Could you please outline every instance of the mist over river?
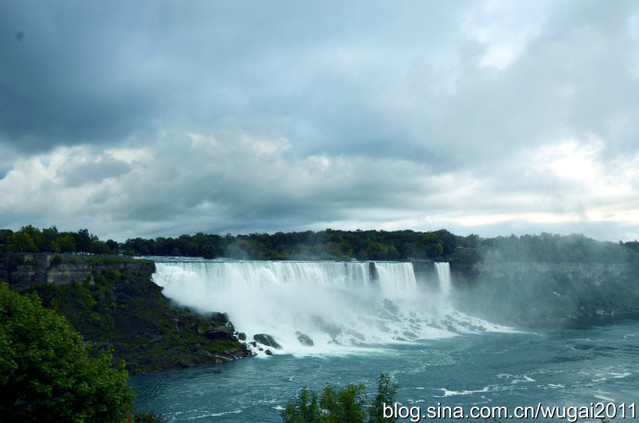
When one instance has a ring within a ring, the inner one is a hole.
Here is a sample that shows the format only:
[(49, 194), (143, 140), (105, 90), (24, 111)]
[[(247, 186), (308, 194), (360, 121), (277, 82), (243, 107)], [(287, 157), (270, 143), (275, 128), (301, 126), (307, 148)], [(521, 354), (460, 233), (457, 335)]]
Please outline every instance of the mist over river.
[[(600, 402), (620, 416), (623, 408), (628, 418), (637, 409), (632, 404), (639, 401), (639, 321), (629, 318), (603, 318), (539, 330), (501, 326), (460, 312), (455, 307), (447, 264), (439, 264), (430, 281), (416, 278), (410, 263), (308, 262), (245, 262), (217, 260), (168, 261), (158, 264), (154, 281), (164, 287), (164, 294), (179, 303), (201, 311), (227, 312), (237, 331), (245, 333), (249, 341), (258, 333), (271, 335), (280, 345), (279, 349), (255, 343), (256, 358), (239, 360), (228, 364), (202, 367), (130, 378), (138, 394), (136, 405), (161, 413), (170, 422), (280, 422), (280, 409), (303, 387), (321, 390), (326, 383), (337, 385), (364, 384), (372, 397), (379, 373), (389, 373), (400, 388), (396, 399), (405, 407), (420, 407), (421, 415), (426, 415), (427, 408), (462, 407), (467, 414), (473, 407), (506, 406), (511, 413), (517, 406), (571, 406), (597, 408)], [(300, 334), (311, 340), (312, 344), (300, 341)], [(266, 356), (267, 348), (274, 356)]]

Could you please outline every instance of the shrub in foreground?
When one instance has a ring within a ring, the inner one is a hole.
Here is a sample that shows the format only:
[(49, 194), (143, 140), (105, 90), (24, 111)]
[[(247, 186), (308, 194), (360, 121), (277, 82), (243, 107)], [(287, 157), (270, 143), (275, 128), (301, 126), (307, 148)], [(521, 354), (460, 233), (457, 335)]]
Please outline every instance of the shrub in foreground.
[(23, 296), (10, 290), (6, 283), (0, 283), (0, 384), (2, 391), (0, 398), (0, 415), (7, 421), (26, 422), (125, 422), (132, 409), (133, 393), (127, 382), (128, 377), (123, 361), (116, 370), (110, 369), (112, 355), (105, 353), (92, 358), (89, 354), (89, 347), (84, 344), (81, 335), (75, 332), (66, 320), (51, 310), (45, 309), (37, 296)]
[(398, 419), (384, 419), (382, 412), (384, 403), (393, 404), (398, 386), (392, 382), (388, 375), (381, 374), (378, 380), (378, 390), (369, 407), (366, 403), (365, 389), (363, 385), (348, 385), (341, 390), (333, 386), (326, 386), (320, 394), (310, 389), (303, 388), (298, 395), (290, 399), (286, 407), (281, 414), (284, 423), (367, 423), (396, 422)]

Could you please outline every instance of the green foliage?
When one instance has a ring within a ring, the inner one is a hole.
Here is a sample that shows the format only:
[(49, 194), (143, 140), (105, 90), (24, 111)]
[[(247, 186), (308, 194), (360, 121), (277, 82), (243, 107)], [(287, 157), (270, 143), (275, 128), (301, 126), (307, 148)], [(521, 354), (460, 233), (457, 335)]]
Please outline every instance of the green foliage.
[(7, 238), (13, 234), (13, 231), (8, 229), (0, 229), (0, 245), (4, 245), (6, 242)]
[(77, 232), (59, 232), (55, 226), (41, 230), (30, 225), (14, 233), (5, 232), (5, 249), (23, 252), (86, 252), (94, 254), (106, 254), (123, 252), (127, 255), (194, 256), (213, 258), (222, 256), (241, 259), (281, 260), (286, 259), (324, 259), (395, 260), (418, 259), (440, 259), (453, 253), (459, 245), (473, 243), (444, 230), (429, 232), (399, 231), (392, 232), (380, 231), (345, 231), (333, 230), (267, 234), (231, 235), (222, 236), (211, 234), (181, 235), (177, 238), (159, 237), (155, 239), (133, 238), (120, 245), (113, 240), (101, 241), (86, 229), (82, 229)]
[[(133, 374), (147, 373), (172, 368), (188, 367), (200, 364), (228, 361), (233, 357), (249, 354), (236, 339), (208, 339), (205, 334), (207, 328), (221, 326), (227, 322), (203, 318), (184, 310), (172, 307), (167, 299), (162, 294), (162, 289), (150, 280), (153, 264), (149, 262), (124, 258), (90, 256), (86, 257), (70, 257), (81, 261), (104, 265), (101, 271), (94, 271), (84, 283), (60, 285), (46, 284), (35, 287), (45, 306), (56, 310), (67, 318), (71, 325), (89, 341), (100, 348), (114, 347), (113, 357), (126, 360), (128, 371)], [(107, 268), (110, 263), (125, 265), (118, 270)]]
[(149, 410), (139, 411), (141, 410), (135, 410), (132, 415), (134, 423), (164, 423), (165, 419), (161, 415)]
[(315, 391), (306, 388), (302, 388), (299, 394), (290, 400), (285, 409), (281, 412), (283, 422), (288, 423), (321, 423), (322, 412), (319, 405), (317, 395)]
[(331, 260), (396, 260), (419, 259), (441, 259), (449, 257), (460, 246), (470, 246), (476, 243), (476, 235), (466, 238), (457, 236), (445, 230), (432, 232), (398, 231), (391, 232), (370, 230), (342, 231), (329, 229), (317, 232), (313, 231), (269, 234), (259, 233), (233, 236), (229, 234), (225, 236), (211, 234), (181, 235), (177, 238), (161, 237), (154, 239), (132, 238), (121, 244), (111, 240), (103, 242), (85, 228), (75, 232), (59, 232), (55, 226), (41, 230), (29, 225), (14, 233), (5, 234), (5, 249), (23, 252), (86, 252), (94, 254), (110, 254), (123, 252), (131, 256), (191, 256), (207, 258), (226, 257), (241, 259), (277, 260), (292, 259)]
[(384, 421), (397, 421), (393, 420), (383, 419), (382, 407), (383, 403), (392, 404), (398, 389), (396, 385), (392, 383), (389, 376), (381, 374), (378, 383), (378, 391), (369, 408), (367, 407), (365, 389), (363, 385), (348, 385), (342, 390), (328, 384), (319, 396), (316, 392), (307, 388), (303, 388), (298, 395), (290, 399), (286, 407), (281, 414), (283, 423), (376, 423)]
[(122, 361), (116, 370), (110, 369), (111, 355), (105, 352), (92, 358), (80, 335), (74, 331), (63, 317), (42, 307), (37, 296), (22, 296), (12, 291), (4, 283), (0, 285), (0, 384), (3, 388), (3, 394), (0, 398), (0, 414), (6, 421), (39, 422), (120, 422), (132, 408), (133, 393), (127, 383), (128, 376)]
[(40, 249), (36, 246), (37, 237), (42, 234), (34, 233), (33, 227), (29, 225), (28, 227), (23, 227), (22, 230), (14, 233), (9, 236), (6, 241), (11, 247), (14, 251), (23, 252), (38, 252)]
[(476, 263), (481, 260), (481, 251), (477, 249), (464, 248), (456, 251), (450, 256), (449, 261), (458, 264), (464, 264), (471, 265)]
[(77, 247), (76, 248), (76, 244), (75, 237), (74, 236), (69, 234), (69, 235), (62, 236), (58, 241), (58, 245), (61, 252), (75, 252)]
[(398, 385), (393, 383), (390, 377), (385, 374), (381, 374), (378, 380), (378, 392), (372, 402), (370, 412), (369, 423), (392, 423), (397, 421), (397, 418), (383, 418), (383, 404), (392, 405), (398, 390)]
[(8, 231), (3, 231), (4, 239), (5, 249), (17, 252), (64, 252), (68, 253), (77, 252), (84, 252), (98, 254), (107, 254), (118, 251), (112, 249), (114, 243), (117, 248), (117, 243), (111, 240), (111, 243), (106, 243), (99, 240), (97, 236), (90, 234), (87, 229), (81, 229), (77, 233), (71, 232), (59, 232), (55, 226), (41, 230), (30, 225), (21, 228), (19, 231), (8, 234)]
[(91, 247), (92, 238), (87, 229), (80, 229), (75, 236), (77, 250), (80, 251), (86, 252), (90, 251)]
[(182, 235), (176, 239), (160, 237), (153, 240), (138, 238), (127, 240), (121, 248), (125, 251), (130, 251), (137, 255), (155, 255), (200, 256), (206, 258), (212, 258), (220, 256), (241, 259), (281, 260), (285, 259), (342, 260), (356, 259), (367, 260), (441, 259), (450, 255), (461, 245), (471, 246), (476, 239), (467, 240), (444, 230), (432, 232), (398, 231), (393, 232), (379, 231), (341, 231), (328, 229), (317, 233), (313, 231), (269, 234), (229, 235), (222, 237), (210, 234)]
[(240, 259), (279, 260), (291, 259), (324, 260), (442, 260), (471, 265), (484, 259), (493, 260), (555, 262), (615, 262), (630, 261), (639, 262), (639, 243), (635, 241), (616, 244), (595, 241), (582, 235), (561, 236), (550, 234), (514, 236), (483, 239), (474, 234), (464, 237), (455, 235), (444, 229), (426, 232), (408, 230), (391, 232), (371, 230), (342, 231), (329, 229), (317, 232), (312, 231), (268, 234), (260, 233), (233, 236), (229, 234), (223, 236), (212, 234), (181, 235), (177, 238), (161, 237), (154, 239), (133, 238), (121, 244), (113, 240), (101, 241), (85, 229), (74, 232), (58, 232), (55, 226), (41, 230), (30, 225), (16, 232), (0, 231), (0, 247), (5, 250), (24, 252), (85, 252), (95, 254), (107, 254), (120, 253), (131, 256), (187, 256), (208, 258), (225, 257)]
[(364, 387), (363, 385), (348, 385), (345, 389), (338, 392), (338, 406), (335, 410), (336, 417), (335, 422), (364, 423), (366, 418)]
[(115, 241), (111, 239), (109, 239), (105, 243), (109, 250), (112, 254), (117, 254), (119, 251), (119, 244)]

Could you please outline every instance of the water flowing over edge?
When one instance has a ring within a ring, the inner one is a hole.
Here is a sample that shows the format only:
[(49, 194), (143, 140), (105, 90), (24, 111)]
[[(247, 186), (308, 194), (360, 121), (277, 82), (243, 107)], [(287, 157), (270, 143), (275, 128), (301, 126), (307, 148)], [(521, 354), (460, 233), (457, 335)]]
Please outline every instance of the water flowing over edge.
[(265, 261), (196, 260), (157, 261), (153, 280), (165, 290), (164, 295), (179, 304), (190, 307), (200, 312), (226, 312), (238, 332), (246, 333), (249, 346), (260, 356), (266, 352), (299, 355), (315, 355), (353, 353), (382, 348), (390, 344), (417, 340), (449, 337), (462, 333), (480, 333), (486, 331), (504, 331), (508, 329), (462, 313), (455, 309), (450, 299), (451, 283), (448, 263), (435, 263), (438, 282), (418, 281), (410, 262)]
[(442, 295), (447, 296), (450, 294), (451, 288), (451, 279), (450, 268), (449, 263), (445, 262), (438, 262), (434, 263), (436, 271), (438, 276), (440, 292)]

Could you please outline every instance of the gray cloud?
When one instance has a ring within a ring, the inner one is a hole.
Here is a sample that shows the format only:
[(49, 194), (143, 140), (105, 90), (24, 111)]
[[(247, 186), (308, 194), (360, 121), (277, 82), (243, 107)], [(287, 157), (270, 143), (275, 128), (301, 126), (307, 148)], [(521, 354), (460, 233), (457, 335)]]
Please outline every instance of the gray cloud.
[(294, 1), (213, 3), (207, 2), (58, 2), (54, 5), (27, 1), (4, 4), (0, 19), (0, 193), (6, 200), (0, 207), (0, 225), (14, 227), (28, 223), (85, 226), (103, 235), (124, 237), (202, 231), (268, 231), (326, 227), (416, 229), (456, 228), (462, 232), (552, 228), (581, 229), (606, 238), (628, 237), (637, 229), (635, 167), (639, 162), (636, 141), (639, 131), (639, 7), (634, 2), (457, 2), (450, 4), (417, 1), (394, 4), (363, 2), (326, 2), (303, 4)]
[(69, 167), (61, 169), (58, 174), (66, 187), (75, 187), (87, 184), (99, 182), (107, 178), (117, 178), (131, 170), (129, 165), (124, 162), (115, 159), (108, 155), (102, 155), (87, 161), (74, 162), (69, 163)]

